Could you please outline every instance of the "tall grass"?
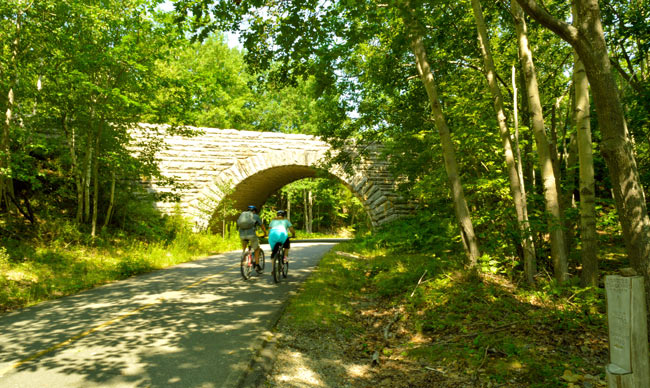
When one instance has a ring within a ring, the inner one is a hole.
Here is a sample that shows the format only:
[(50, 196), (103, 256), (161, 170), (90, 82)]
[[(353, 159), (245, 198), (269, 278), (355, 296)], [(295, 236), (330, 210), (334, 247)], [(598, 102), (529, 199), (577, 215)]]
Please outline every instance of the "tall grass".
[(32, 305), (47, 300), (73, 294), (96, 286), (154, 270), (164, 268), (216, 253), (237, 249), (240, 245), (236, 231), (228, 233), (225, 237), (204, 233), (193, 233), (188, 223), (180, 217), (171, 217), (166, 219), (161, 228), (156, 234), (145, 239), (133, 237), (119, 231), (105, 232), (93, 240), (72, 223), (60, 220), (41, 225), (35, 235), (26, 239), (5, 238), (0, 243), (0, 311), (7, 311)]

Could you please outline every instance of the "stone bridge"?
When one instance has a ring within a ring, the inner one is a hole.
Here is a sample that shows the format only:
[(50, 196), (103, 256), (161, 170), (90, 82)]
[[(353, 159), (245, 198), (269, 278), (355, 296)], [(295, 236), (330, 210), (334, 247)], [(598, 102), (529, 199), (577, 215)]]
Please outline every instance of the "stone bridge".
[[(354, 168), (354, 173), (347, 173), (340, 167), (325, 167), (326, 158), (331, 148), (327, 143), (314, 136), (282, 133), (198, 128), (202, 134), (193, 137), (171, 136), (161, 137), (165, 144), (164, 149), (157, 154), (160, 169), (164, 176), (172, 177), (185, 188), (180, 193), (180, 203), (158, 202), (157, 206), (164, 212), (172, 213), (178, 204), (183, 215), (192, 218), (198, 230), (207, 228), (217, 211), (220, 202), (227, 196), (233, 199), (236, 209), (243, 209), (250, 204), (262, 207), (270, 196), (284, 186), (294, 181), (315, 176), (318, 171), (325, 171), (337, 178), (359, 198), (368, 214), (374, 227), (413, 212), (413, 206), (402, 198), (396, 190), (395, 180), (389, 172), (387, 163), (376, 151)], [(171, 187), (153, 183), (150, 189), (159, 192), (171, 192)]]

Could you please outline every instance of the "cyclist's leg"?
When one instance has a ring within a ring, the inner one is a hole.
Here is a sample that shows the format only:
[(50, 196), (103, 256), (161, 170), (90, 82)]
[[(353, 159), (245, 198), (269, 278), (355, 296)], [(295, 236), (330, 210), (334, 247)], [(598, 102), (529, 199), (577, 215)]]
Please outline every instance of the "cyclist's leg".
[(284, 258), (285, 262), (288, 261), (289, 256), (290, 244), (290, 239), (288, 236), (287, 238), (283, 245), (284, 249)]
[(240, 236), (240, 240), (242, 244), (242, 251), (246, 250), (248, 243), (248, 238), (244, 238)]
[(260, 248), (259, 243), (259, 239), (256, 234), (255, 236), (250, 238), (251, 245), (251, 249), (254, 250), (254, 257), (255, 265), (259, 265), (259, 252)]
[(275, 242), (273, 246), (273, 248), (271, 257), (274, 258), (277, 254), (281, 246), (281, 243), (279, 242)]

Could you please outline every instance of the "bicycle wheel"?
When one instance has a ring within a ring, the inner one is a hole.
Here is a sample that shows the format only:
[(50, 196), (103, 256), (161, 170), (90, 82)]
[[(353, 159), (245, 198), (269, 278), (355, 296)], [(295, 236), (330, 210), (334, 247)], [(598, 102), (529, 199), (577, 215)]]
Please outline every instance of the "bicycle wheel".
[(282, 275), (285, 279), (287, 276), (289, 267), (289, 263), (288, 261), (284, 262), (284, 249), (282, 249), (280, 258), (281, 258), (283, 264), (282, 267)]
[(260, 270), (257, 270), (256, 268), (257, 273), (259, 274), (263, 273), (265, 266), (265, 259), (264, 252), (261, 248), (259, 254), (259, 262)]
[(250, 251), (247, 250), (243, 252), (240, 265), (242, 277), (245, 279), (243, 280), (247, 280), (251, 277), (252, 269), (252, 265), (249, 265), (249, 263)]
[(282, 262), (281, 249), (274, 249), (274, 253), (272, 255), (272, 270), (274, 282), (277, 283), (281, 280), (282, 266)]

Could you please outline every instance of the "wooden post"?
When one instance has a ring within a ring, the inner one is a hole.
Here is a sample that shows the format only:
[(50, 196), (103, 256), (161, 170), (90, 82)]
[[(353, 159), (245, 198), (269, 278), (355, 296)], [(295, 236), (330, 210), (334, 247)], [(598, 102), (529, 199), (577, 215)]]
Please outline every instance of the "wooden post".
[(608, 388), (645, 388), (650, 387), (650, 366), (648, 348), (648, 342), (646, 308), (643, 277), (639, 276), (626, 277), (617, 275), (612, 275), (605, 278), (609, 335), (610, 361), (606, 368)]

